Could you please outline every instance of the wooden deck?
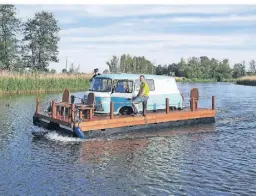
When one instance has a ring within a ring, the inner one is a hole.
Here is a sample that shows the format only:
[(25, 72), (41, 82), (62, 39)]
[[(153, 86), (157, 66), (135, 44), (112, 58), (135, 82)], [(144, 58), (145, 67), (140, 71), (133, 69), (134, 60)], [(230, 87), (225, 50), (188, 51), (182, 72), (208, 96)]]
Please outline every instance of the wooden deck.
[(216, 113), (216, 109), (201, 109), (203, 108), (192, 111), (190, 109), (170, 111), (167, 113), (164, 111), (152, 112), (148, 112), (145, 117), (144, 115), (138, 116), (113, 116), (111, 119), (110, 116), (93, 116), (91, 120), (89, 119), (83, 119), (76, 122), (72, 122), (71, 118), (69, 118), (62, 116), (57, 116), (54, 118), (50, 115), (47, 114), (35, 113), (34, 117), (62, 125), (71, 128), (75, 127), (79, 127), (83, 131), (89, 131), (105, 129), (113, 128), (117, 128), (131, 126), (143, 125), (150, 124), (156, 124), (160, 123), (187, 120), (195, 119), (208, 118), (215, 117)]
[(179, 111), (172, 111), (167, 114), (167, 113), (163, 112), (149, 113), (145, 116), (117, 116), (112, 119), (108, 117), (95, 117), (94, 116), (92, 120), (87, 120), (83, 121), (80, 123), (76, 123), (75, 126), (79, 126), (80, 127), (82, 131), (87, 131), (104, 129), (111, 128), (117, 128), (131, 126), (143, 125), (150, 124), (155, 124), (167, 122), (178, 121), (195, 119), (215, 117), (216, 113), (216, 110), (206, 109), (200, 109), (198, 110), (193, 112), (189, 110)]
[[(52, 112), (44, 114), (40, 112), (40, 101), (37, 97), (37, 102), (36, 111), (33, 118), (33, 122), (36, 126), (36, 123), (42, 121), (47, 121), (58, 127), (61, 125), (65, 126), (73, 130), (77, 127), (81, 129), (81, 131), (85, 132), (89, 131), (111, 129), (116, 128), (136, 126), (154, 124), (164, 123), (168, 122), (187, 121), (197, 121), (201, 119), (210, 119), (214, 118), (216, 114), (215, 98), (216, 97), (212, 96), (212, 108), (198, 108), (198, 99), (192, 97), (190, 101), (190, 106), (188, 109), (180, 110), (170, 110), (169, 101), (170, 100), (166, 99), (166, 106), (165, 111), (150, 112), (146, 112), (144, 107), (143, 110), (143, 115), (139, 116), (126, 116), (114, 115), (114, 103), (111, 102), (110, 107), (110, 114), (106, 116), (94, 116), (90, 110), (89, 114), (89, 118), (85, 120), (80, 109), (79, 111), (80, 104), (68, 104), (64, 106), (64, 112), (61, 112), (63, 106), (58, 107), (54, 100), (52, 103)], [(77, 113), (80, 116), (76, 116)]]

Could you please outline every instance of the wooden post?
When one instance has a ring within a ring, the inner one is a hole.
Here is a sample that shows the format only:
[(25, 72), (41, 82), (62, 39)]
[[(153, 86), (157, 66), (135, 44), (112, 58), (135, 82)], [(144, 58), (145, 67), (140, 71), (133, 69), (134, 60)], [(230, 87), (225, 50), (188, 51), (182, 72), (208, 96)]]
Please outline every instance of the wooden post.
[(58, 111), (62, 108), (60, 106), (56, 106), (56, 118), (59, 118), (60, 116), (60, 111)]
[(212, 110), (215, 110), (216, 108), (215, 96), (212, 96)]
[(61, 107), (61, 112), (63, 116), (64, 121), (66, 118), (66, 107), (63, 107), (63, 111)]
[(93, 113), (93, 109), (90, 109), (89, 112), (89, 120), (92, 120)]
[(170, 99), (166, 98), (166, 114), (170, 113), (169, 112), (169, 100)]
[(71, 122), (74, 122), (75, 120), (75, 104), (71, 104)]
[(114, 117), (114, 103), (112, 102), (110, 102), (110, 119), (113, 119)]
[(198, 109), (198, 100), (195, 100), (194, 98), (194, 103), (195, 107), (194, 107), (197, 112)]
[(82, 120), (83, 115), (83, 111), (81, 110), (79, 110), (79, 120)]
[(195, 99), (196, 98), (192, 97), (190, 103), (190, 105), (191, 111), (195, 111)]
[(53, 118), (56, 118), (56, 104), (55, 100), (52, 100), (52, 112), (51, 115), (52, 113), (51, 117)]
[(39, 114), (40, 112), (40, 98), (36, 98), (36, 114)]

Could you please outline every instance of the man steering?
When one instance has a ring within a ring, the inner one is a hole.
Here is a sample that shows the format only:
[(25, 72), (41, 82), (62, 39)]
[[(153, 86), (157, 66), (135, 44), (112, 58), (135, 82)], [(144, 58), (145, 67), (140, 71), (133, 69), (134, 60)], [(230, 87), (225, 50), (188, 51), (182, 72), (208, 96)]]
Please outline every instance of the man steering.
[(145, 80), (144, 74), (140, 76), (140, 81), (141, 83), (139, 92), (137, 96), (133, 99), (132, 104), (134, 112), (134, 115), (138, 115), (138, 110), (137, 105), (141, 103), (146, 104), (149, 97), (149, 87), (146, 81)]

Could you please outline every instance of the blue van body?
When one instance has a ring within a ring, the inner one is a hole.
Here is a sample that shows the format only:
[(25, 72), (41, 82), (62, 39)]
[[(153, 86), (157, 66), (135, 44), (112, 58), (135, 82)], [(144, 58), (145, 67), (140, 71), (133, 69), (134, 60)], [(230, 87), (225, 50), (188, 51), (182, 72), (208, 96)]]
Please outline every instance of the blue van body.
[[(95, 77), (92, 82), (90, 89), (85, 94), (83, 100), (85, 103), (89, 93), (92, 92), (95, 94), (95, 114), (110, 114), (110, 102), (114, 102), (114, 114), (128, 114), (132, 113), (132, 104), (130, 99), (137, 96), (140, 87), (139, 74), (103, 74)], [(150, 89), (149, 98), (147, 104), (147, 110), (152, 110), (154, 111), (158, 110), (165, 109), (166, 105), (166, 98), (169, 98), (169, 106), (179, 109), (183, 109), (183, 99), (181, 94), (178, 88), (176, 83), (175, 78), (167, 76), (149, 75), (144, 75), (145, 79), (148, 84)], [(142, 104), (139, 104), (138, 110), (142, 112)]]

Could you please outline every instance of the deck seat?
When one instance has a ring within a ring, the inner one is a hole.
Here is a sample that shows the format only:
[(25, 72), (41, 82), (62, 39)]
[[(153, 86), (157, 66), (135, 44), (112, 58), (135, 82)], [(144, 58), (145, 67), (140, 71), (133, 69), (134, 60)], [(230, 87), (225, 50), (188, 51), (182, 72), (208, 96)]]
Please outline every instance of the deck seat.
[(94, 93), (90, 93), (89, 92), (87, 101), (86, 103), (78, 104), (76, 106), (79, 111), (79, 118), (82, 119), (83, 117), (83, 115), (87, 118), (91, 119), (94, 114), (95, 104), (94, 106), (95, 102), (95, 95)]
[[(198, 89), (197, 88), (193, 88), (190, 92), (190, 107), (192, 112), (194, 107), (195, 111), (196, 110), (198, 110), (199, 95)], [(194, 99), (194, 103), (193, 102), (192, 104), (192, 99)], [(192, 105), (194, 104), (194, 106)]]
[(67, 108), (68, 115), (70, 112), (71, 107), (70, 98), (70, 91), (67, 89), (65, 89), (63, 94), (62, 97), (62, 101), (58, 103), (56, 103), (57, 113), (59, 113), (60, 115), (64, 115), (63, 114)]

